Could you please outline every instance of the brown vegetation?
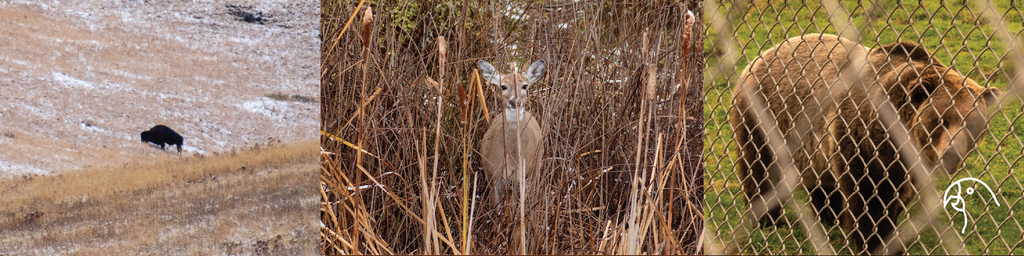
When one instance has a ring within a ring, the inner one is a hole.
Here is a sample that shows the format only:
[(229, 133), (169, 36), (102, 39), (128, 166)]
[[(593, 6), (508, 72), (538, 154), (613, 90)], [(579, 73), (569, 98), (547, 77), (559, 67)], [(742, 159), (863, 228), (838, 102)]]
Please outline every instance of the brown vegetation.
[[(700, 49), (704, 34), (699, 1), (674, 2), (654, 1), (625, 2), (587, 1), (564, 3), (511, 2), (506, 4), (453, 1), (377, 1), (371, 19), (365, 19), (366, 2), (323, 2), (322, 35), (321, 111), (324, 155), (321, 181), (324, 187), (322, 215), (323, 254), (427, 253), (432, 254), (487, 253), (580, 254), (701, 253), (703, 185), (703, 107), (702, 86), (703, 57)], [(477, 59), (499, 64), (519, 63), (519, 70), (497, 67), (501, 72), (521, 72), (529, 62), (546, 59), (545, 78), (532, 85), (527, 106), (540, 121), (545, 150), (539, 174), (538, 194), (528, 196), (526, 211), (542, 216), (536, 247), (526, 251), (513, 250), (520, 236), (522, 210), (487, 205), (485, 198), (489, 193), (480, 162), (479, 142), (491, 120), (499, 111), (497, 91), (483, 83), (475, 70)], [(683, 18), (687, 10), (697, 14), (696, 23), (686, 26)]]
[(280, 255), (313, 254), (316, 249), (316, 186), (314, 170), (317, 166), (317, 149), (313, 142), (284, 146), (258, 146), (252, 149), (208, 156), (182, 157), (174, 156), (112, 168), (77, 171), (51, 176), (25, 175), (0, 181), (0, 238), (0, 246), (6, 254), (88, 254), (92, 255), (181, 254), (188, 255), (231, 254)]

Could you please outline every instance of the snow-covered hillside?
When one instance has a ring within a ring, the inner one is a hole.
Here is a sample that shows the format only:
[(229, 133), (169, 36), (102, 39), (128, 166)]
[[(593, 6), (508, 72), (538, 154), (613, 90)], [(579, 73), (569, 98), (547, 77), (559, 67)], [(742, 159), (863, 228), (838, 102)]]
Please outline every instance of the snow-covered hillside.
[(122, 164), (131, 160), (173, 153), (140, 141), (140, 133), (157, 124), (164, 124), (178, 131), (186, 139), (182, 154), (209, 154), (271, 142), (284, 143), (317, 139), (319, 104), (319, 1), (297, 0), (125, 0), (121, 1), (51, 0), (47, 1), (0, 1), (0, 177), (30, 173), (54, 174), (69, 170)]

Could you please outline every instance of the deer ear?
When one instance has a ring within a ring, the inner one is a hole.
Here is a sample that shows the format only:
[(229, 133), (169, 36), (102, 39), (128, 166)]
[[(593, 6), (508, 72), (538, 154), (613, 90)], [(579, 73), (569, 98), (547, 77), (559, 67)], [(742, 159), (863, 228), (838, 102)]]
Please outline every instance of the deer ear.
[(500, 85), (500, 80), (497, 75), (495, 68), (491, 64), (487, 62), (482, 60), (478, 60), (478, 64), (481, 75), (483, 79), (489, 83), (496, 85)]
[(540, 79), (543, 75), (544, 70), (546, 65), (544, 60), (538, 60), (529, 67), (524, 75), (528, 80), (531, 84), (535, 82)]

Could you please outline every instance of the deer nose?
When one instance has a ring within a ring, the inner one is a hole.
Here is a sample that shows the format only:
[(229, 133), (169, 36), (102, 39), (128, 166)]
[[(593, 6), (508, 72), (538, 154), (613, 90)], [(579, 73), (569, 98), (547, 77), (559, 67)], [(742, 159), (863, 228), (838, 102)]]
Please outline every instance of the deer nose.
[(515, 99), (510, 99), (508, 103), (511, 108), (516, 108), (517, 106)]

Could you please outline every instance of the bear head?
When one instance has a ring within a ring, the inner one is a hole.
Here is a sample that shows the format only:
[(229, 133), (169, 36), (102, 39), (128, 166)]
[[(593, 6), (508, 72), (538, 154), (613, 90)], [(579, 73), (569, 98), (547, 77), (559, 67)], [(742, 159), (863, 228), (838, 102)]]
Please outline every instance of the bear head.
[(982, 134), (986, 131), (989, 113), (988, 107), (997, 103), (1000, 92), (997, 88), (986, 88), (937, 61), (923, 46), (908, 41), (887, 45), (871, 50), (870, 58), (873, 65), (878, 71), (879, 82), (887, 92), (890, 100), (898, 110), (901, 120), (909, 130), (911, 138), (928, 163), (952, 173), (982, 138)]

